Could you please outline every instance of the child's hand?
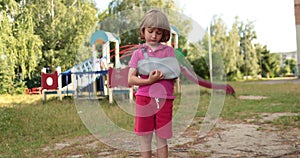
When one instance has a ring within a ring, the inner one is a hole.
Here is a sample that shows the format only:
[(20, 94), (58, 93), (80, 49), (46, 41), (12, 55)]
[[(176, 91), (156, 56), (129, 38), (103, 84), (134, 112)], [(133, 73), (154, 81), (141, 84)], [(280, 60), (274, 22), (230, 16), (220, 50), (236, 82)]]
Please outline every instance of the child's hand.
[(150, 83), (153, 83), (164, 78), (164, 74), (160, 71), (158, 70), (154, 70), (150, 72), (149, 76), (148, 80), (149, 78)]

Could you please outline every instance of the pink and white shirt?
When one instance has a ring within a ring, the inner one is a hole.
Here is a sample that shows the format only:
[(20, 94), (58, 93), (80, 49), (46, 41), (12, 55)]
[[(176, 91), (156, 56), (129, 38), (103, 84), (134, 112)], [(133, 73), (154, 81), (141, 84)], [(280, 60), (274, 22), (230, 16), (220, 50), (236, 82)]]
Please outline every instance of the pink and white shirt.
[[(175, 80), (173, 79), (162, 79), (157, 82), (150, 85), (139, 86), (138, 90), (136, 94), (137, 95), (141, 96), (145, 96), (153, 98), (175, 99), (174, 92), (174, 86)], [(144, 59), (144, 55), (142, 49), (144, 46), (146, 49), (146, 51), (149, 57), (163, 58), (166, 57), (175, 56), (174, 51), (172, 47), (161, 44), (154, 51), (149, 47), (145, 44), (142, 44), (138, 49), (134, 51), (130, 61), (129, 63), (129, 67), (137, 69), (139, 60), (140, 60)], [(139, 77), (147, 79), (148, 77), (149, 76), (142, 75)]]

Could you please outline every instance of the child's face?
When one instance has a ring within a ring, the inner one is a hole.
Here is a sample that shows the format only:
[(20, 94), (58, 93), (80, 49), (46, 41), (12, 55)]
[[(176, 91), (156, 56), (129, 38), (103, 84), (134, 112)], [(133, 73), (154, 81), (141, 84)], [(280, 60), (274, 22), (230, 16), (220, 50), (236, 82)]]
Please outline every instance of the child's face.
[(146, 43), (151, 44), (155, 44), (159, 43), (162, 37), (163, 33), (162, 29), (154, 28), (150, 27), (146, 27), (145, 30), (145, 39)]

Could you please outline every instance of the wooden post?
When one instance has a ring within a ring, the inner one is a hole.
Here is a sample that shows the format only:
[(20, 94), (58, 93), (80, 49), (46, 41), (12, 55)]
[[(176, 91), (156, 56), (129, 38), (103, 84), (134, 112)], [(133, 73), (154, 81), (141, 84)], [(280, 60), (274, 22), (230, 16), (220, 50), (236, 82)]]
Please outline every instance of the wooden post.
[(57, 92), (60, 101), (62, 101), (62, 81), (61, 68), (59, 65), (56, 69), (56, 70), (58, 74), (58, 94)]
[(116, 68), (120, 68), (121, 66), (120, 62), (119, 49), (119, 43), (116, 39), (115, 44), (115, 66)]

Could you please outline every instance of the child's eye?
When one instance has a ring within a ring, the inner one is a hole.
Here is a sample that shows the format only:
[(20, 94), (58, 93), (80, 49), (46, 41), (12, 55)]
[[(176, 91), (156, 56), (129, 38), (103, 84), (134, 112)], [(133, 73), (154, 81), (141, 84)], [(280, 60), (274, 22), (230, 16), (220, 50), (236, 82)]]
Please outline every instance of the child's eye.
[(145, 29), (150, 33), (152, 33), (154, 31), (153, 28), (148, 27), (148, 28)]
[(156, 32), (157, 35), (161, 35), (163, 33), (161, 32)]

